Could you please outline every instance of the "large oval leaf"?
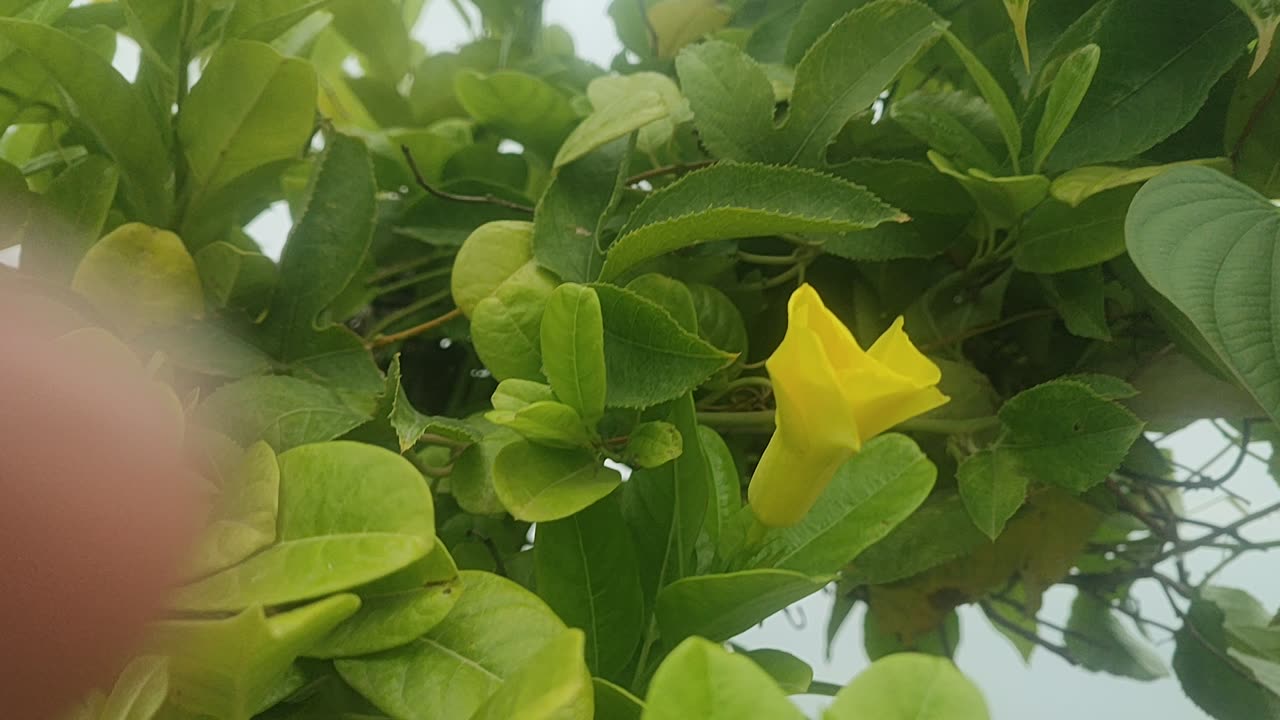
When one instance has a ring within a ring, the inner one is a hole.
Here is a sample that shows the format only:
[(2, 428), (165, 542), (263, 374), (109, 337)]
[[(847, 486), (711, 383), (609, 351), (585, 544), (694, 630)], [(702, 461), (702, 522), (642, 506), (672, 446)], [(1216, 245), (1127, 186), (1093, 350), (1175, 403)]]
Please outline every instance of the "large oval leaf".
[(1211, 169), (1190, 166), (1174, 169), (1152, 180), (1136, 195), (1126, 223), (1126, 238), (1131, 258), (1151, 285), (1186, 315), (1245, 387), (1273, 420), (1280, 420), (1280, 308), (1275, 299), (1280, 296), (1280, 267), (1275, 250), (1280, 242), (1280, 212), (1270, 201), (1247, 186)]
[(643, 720), (737, 720), (741, 718), (767, 718), (771, 720), (801, 720), (804, 716), (787, 698), (766, 672), (746, 656), (730, 653), (719, 645), (701, 638), (691, 638), (679, 646), (666, 658), (653, 677), (643, 714)]
[(914, 653), (903, 653), (889, 656), (877, 661), (837, 694), (835, 701), (824, 716), (825, 720), (862, 720), (868, 718), (879, 720), (985, 720), (989, 717), (985, 701), (977, 688), (961, 674), (950, 659)]

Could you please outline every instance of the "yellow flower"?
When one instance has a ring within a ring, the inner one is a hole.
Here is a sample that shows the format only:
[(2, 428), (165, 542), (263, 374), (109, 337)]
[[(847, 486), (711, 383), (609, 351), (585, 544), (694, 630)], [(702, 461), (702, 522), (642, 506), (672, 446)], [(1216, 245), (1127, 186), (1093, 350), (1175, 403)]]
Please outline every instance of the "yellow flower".
[(935, 388), (941, 377), (940, 369), (913, 345), (903, 330), (901, 317), (867, 350), (863, 351), (849, 330), (826, 307), (815, 290), (806, 283), (793, 294), (788, 305), (789, 325), (782, 343), (766, 363), (777, 403), (776, 428), (749, 485), (749, 502), (757, 518), (767, 527), (788, 527), (801, 521), (841, 466), (860, 450), (862, 443), (908, 419), (942, 405), (949, 399)]

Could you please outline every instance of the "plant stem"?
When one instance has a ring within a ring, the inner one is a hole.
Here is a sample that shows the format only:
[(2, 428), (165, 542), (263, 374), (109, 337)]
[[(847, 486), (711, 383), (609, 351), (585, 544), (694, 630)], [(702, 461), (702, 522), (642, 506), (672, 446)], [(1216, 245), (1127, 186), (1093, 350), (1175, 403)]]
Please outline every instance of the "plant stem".
[(450, 290), (445, 289), (414, 302), (389, 314), (376, 324), (367, 334), (367, 338), (374, 338), (390, 327), (404, 319), (445, 299), (450, 295)]
[(629, 177), (623, 183), (628, 186), (634, 185), (647, 180), (669, 174), (682, 174), (705, 168), (715, 164), (717, 160), (704, 160), (690, 163), (683, 163), (661, 166)]
[(475, 204), (489, 204), (531, 215), (535, 212), (534, 208), (497, 197), (491, 194), (481, 195), (466, 195), (447, 192), (434, 187), (426, 180), (407, 146), (401, 146), (401, 150), (415, 179), (416, 183), (424, 190), (435, 197), (450, 201)]
[(459, 308), (455, 308), (445, 314), (400, 332), (389, 335), (378, 335), (369, 342), (369, 347), (376, 348), (396, 343), (419, 335), (440, 327), (462, 316), (462, 312)]

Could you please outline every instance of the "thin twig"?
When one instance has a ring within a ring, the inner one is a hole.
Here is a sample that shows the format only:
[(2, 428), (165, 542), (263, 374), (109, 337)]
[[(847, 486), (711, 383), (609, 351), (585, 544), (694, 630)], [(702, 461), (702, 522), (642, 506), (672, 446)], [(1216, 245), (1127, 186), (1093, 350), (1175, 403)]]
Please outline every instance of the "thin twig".
[(416, 183), (424, 190), (435, 197), (450, 201), (475, 204), (488, 204), (531, 215), (535, 212), (534, 208), (500, 198), (491, 194), (479, 195), (466, 195), (448, 192), (434, 187), (426, 180), (407, 146), (402, 145), (401, 150), (415, 179)]
[(704, 160), (688, 163), (680, 163), (654, 168), (627, 178), (624, 183), (629, 186), (658, 177), (669, 174), (682, 174), (705, 168), (715, 164), (717, 160)]
[(990, 604), (984, 601), (979, 604), (989, 619), (1006, 630), (1024, 639), (1057, 655), (1072, 666), (1080, 666), (1079, 661), (1074, 658), (1066, 647), (1051, 642), (1034, 633), (1027, 630), (1003, 617), (999, 612), (992, 609)]
[(420, 324), (402, 331), (388, 335), (379, 335), (371, 339), (367, 344), (369, 348), (378, 348), (412, 338), (440, 327), (462, 316), (461, 308), (455, 308), (449, 312)]

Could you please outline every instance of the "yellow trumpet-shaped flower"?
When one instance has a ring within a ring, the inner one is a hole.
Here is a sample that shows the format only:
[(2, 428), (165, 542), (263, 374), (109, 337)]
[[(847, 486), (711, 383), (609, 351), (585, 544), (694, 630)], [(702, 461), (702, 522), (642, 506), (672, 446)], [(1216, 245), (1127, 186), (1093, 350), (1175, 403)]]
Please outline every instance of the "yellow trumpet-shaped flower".
[(842, 465), (861, 449), (862, 443), (904, 421), (946, 403), (949, 399), (935, 387), (942, 377), (939, 368), (913, 345), (904, 331), (901, 317), (867, 350), (863, 350), (847, 327), (824, 305), (817, 292), (806, 283), (793, 294), (788, 305), (789, 325), (783, 341), (766, 363), (776, 399), (776, 429), (752, 477), (748, 492), (750, 506), (763, 526), (788, 527), (801, 521)]

